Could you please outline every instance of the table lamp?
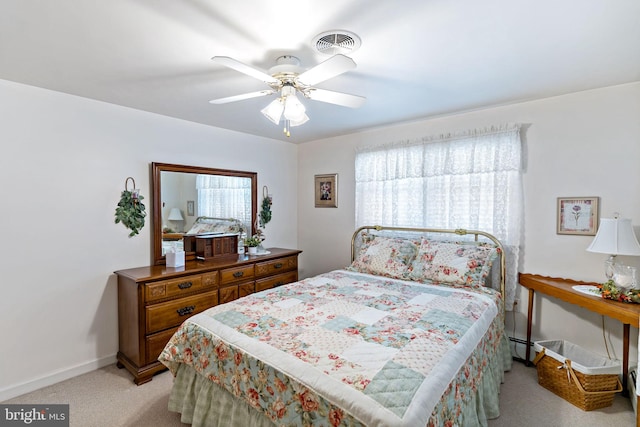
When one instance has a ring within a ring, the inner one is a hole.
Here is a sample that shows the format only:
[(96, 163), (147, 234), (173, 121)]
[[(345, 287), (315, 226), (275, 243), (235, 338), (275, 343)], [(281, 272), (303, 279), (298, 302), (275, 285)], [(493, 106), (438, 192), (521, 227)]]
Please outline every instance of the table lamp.
[(178, 208), (173, 207), (170, 211), (168, 218), (169, 221), (183, 221), (184, 219), (179, 208)]
[(594, 239), (587, 249), (589, 252), (610, 254), (609, 258), (605, 262), (605, 274), (608, 280), (612, 279), (617, 267), (627, 267), (616, 262), (616, 255), (633, 256), (640, 256), (640, 245), (635, 234), (631, 223), (631, 219), (623, 218), (618, 218), (616, 214), (613, 218), (602, 218), (596, 235)]

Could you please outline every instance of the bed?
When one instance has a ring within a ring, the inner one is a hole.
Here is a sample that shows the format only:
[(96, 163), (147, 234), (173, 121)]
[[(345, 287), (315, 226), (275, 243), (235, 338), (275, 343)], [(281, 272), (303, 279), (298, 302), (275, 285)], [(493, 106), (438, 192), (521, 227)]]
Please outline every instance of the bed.
[(213, 308), (187, 319), (169, 341), (159, 358), (175, 376), (168, 409), (181, 413), (181, 421), (196, 426), (305, 426), (402, 426), (487, 425), (487, 420), (498, 416), (498, 394), (505, 370), (511, 367), (511, 356), (504, 328), (504, 255), (499, 240), (481, 231), (423, 229), (387, 227), (361, 227), (352, 236), (352, 262), (348, 267), (254, 294)]

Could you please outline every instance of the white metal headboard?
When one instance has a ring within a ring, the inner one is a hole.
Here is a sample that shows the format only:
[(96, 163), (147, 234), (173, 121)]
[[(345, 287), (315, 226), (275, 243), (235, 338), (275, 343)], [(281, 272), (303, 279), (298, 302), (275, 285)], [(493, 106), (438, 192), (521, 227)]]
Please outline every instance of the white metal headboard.
[(502, 297), (502, 312), (505, 313), (505, 292), (506, 288), (505, 281), (505, 266), (504, 249), (500, 241), (494, 236), (486, 232), (477, 230), (455, 229), (442, 229), (422, 228), (400, 227), (389, 227), (376, 225), (374, 226), (363, 226), (359, 228), (353, 233), (351, 241), (351, 262), (354, 261), (356, 254), (356, 243), (358, 235), (367, 230), (396, 232), (405, 233), (428, 234), (452, 234), (460, 236), (474, 236), (474, 241), (479, 241), (479, 237), (482, 236), (494, 243), (499, 250), (500, 266), (500, 290)]

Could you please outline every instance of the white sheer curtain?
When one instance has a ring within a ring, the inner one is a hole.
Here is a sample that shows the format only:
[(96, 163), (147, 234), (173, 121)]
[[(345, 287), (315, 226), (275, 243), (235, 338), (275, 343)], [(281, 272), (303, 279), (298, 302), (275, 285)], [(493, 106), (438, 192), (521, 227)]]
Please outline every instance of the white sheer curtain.
[(355, 161), (356, 185), (356, 225), (378, 225), (441, 228), (458, 228), (475, 229), (488, 232), (496, 236), (505, 246), (507, 269), (507, 289), (505, 298), (507, 310), (512, 310), (517, 280), (518, 257), (522, 231), (523, 206), (520, 125), (508, 125), (497, 128), (475, 130), (453, 135), (442, 135), (358, 150)]
[(240, 220), (250, 231), (251, 223), (251, 180), (243, 177), (204, 175), (198, 175), (196, 179), (196, 185), (198, 201), (198, 216), (206, 216), (220, 218), (234, 218)]

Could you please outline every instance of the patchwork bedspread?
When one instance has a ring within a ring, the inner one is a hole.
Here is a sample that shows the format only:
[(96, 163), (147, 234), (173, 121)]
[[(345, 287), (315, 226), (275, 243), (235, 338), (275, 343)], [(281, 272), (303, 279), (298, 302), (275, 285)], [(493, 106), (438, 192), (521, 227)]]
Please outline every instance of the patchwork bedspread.
[(342, 270), (332, 272), (259, 293), (210, 309), (187, 320), (170, 340), (159, 359), (175, 374), (181, 364), (186, 364), (263, 413), (278, 425), (299, 425), (302, 418), (303, 424), (343, 426), (371, 425), (424, 426), (431, 424), (457, 400), (473, 394), (482, 368), (497, 350), (502, 330), (493, 330), (502, 323), (499, 314), (500, 295), (490, 289), (476, 290), (397, 280)]

